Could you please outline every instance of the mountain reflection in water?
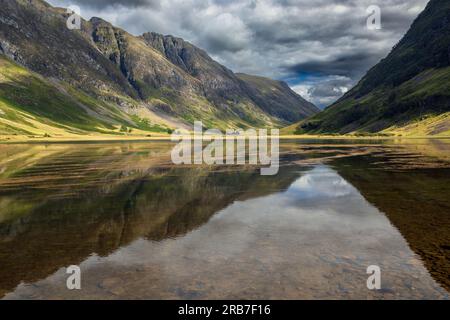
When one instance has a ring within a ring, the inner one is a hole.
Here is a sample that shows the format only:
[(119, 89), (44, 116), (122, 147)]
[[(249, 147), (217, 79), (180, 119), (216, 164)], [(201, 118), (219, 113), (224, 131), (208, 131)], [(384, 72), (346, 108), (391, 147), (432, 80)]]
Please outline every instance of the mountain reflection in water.
[[(447, 285), (434, 270), (445, 274), (448, 261), (432, 267), (405, 235), (391, 224), (389, 213), (367, 201), (371, 197), (366, 177), (359, 177), (349, 166), (350, 159), (363, 159), (368, 147), (316, 147), (308, 156), (301, 155), (290, 145), (284, 147), (292, 151), (283, 156), (290, 161), (285, 162), (277, 176), (264, 177), (253, 167), (173, 167), (168, 156), (171, 144), (161, 143), (147, 144), (68, 146), (35, 146), (31, 148), (9, 147), (0, 163), (2, 170), (0, 175), (0, 296), (7, 298), (187, 298), (309, 299), (364, 298), (448, 298), (448, 294), (441, 286)], [(65, 286), (65, 266), (79, 264), (82, 270), (82, 291), (68, 291)], [(382, 291), (369, 291), (366, 286), (366, 268), (374, 263), (382, 269)], [(319, 159), (348, 152), (348, 148), (354, 148), (355, 158), (337, 158), (329, 164)], [(434, 204), (444, 210), (448, 202), (438, 196)], [(427, 176), (433, 181), (448, 177), (448, 171), (436, 169), (441, 173), (440, 177)], [(376, 181), (378, 173), (370, 170), (369, 181)], [(430, 191), (426, 194), (432, 198), (435, 192)], [(436, 256), (430, 248), (427, 255)], [(364, 190), (363, 196), (354, 186)], [(371, 163), (368, 158), (359, 163)], [(320, 160), (313, 164), (307, 159)]]

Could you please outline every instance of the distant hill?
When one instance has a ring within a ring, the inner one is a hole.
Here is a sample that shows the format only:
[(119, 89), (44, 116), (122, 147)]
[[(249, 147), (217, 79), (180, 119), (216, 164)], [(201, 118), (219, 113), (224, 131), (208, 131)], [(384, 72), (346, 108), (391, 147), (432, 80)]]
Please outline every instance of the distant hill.
[(252, 81), (252, 77), (241, 77), (212, 59), (206, 52), (179, 38), (149, 32), (137, 37), (99, 18), (83, 21), (81, 30), (70, 30), (65, 26), (68, 15), (65, 9), (53, 7), (41, 0), (2, 0), (0, 8), (0, 134), (50, 135), (54, 136), (105, 133), (120, 135), (127, 133), (166, 132), (179, 126), (186, 126), (201, 119), (206, 127), (279, 127), (298, 121), (318, 112), (317, 108), (293, 92), (286, 84), (262, 78), (258, 81)]
[(239, 73), (235, 75), (244, 82), (244, 89), (249, 96), (269, 114), (272, 116), (288, 120), (290, 122), (295, 122), (298, 114), (292, 112), (292, 106), (297, 104), (300, 100), (302, 107), (302, 113), (307, 116), (311, 116), (317, 113), (318, 111), (317, 107), (304, 99), (290, 88), (285, 82), (272, 80), (272, 79)]
[(450, 0), (432, 0), (415, 21), (405, 36), (393, 49), (389, 55), (369, 71), (357, 85), (334, 104), (309, 119), (290, 126), (285, 132), (301, 134), (306, 133), (372, 133), (381, 132), (394, 134), (417, 135), (450, 135)]

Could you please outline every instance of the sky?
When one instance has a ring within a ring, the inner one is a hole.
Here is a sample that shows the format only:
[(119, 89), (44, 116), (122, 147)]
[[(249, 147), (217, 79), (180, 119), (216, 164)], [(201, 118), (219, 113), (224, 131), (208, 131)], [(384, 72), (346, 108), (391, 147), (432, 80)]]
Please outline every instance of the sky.
[[(368, 70), (388, 54), (393, 46), (400, 40), (416, 17), (424, 8), (428, 0), (46, 0), (54, 6), (67, 7), (74, 4), (80, 7), (82, 16), (87, 19), (93, 16), (100, 17), (135, 35), (150, 31), (181, 37), (206, 51), (216, 60), (236, 72), (242, 72), (286, 81), (298, 94), (322, 108), (334, 102), (359, 81)], [(367, 19), (371, 14), (366, 11), (370, 5), (377, 5), (381, 10), (381, 29), (375, 30), (367, 28)]]

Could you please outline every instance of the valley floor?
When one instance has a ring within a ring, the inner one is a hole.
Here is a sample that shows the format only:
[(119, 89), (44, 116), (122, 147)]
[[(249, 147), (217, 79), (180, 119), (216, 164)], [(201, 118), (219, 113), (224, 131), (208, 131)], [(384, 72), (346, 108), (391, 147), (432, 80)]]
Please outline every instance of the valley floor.
[[(52, 137), (38, 136), (12, 135), (0, 135), (0, 144), (19, 143), (59, 143), (82, 142), (121, 142), (144, 141), (153, 141), (157, 140), (166, 141), (171, 140), (171, 135), (165, 134), (152, 134), (143, 135), (135, 134), (133, 135), (121, 136), (119, 137), (115, 135), (76, 135)], [(386, 135), (360, 135), (356, 134), (336, 135), (318, 134), (310, 135), (306, 134), (298, 135), (290, 134), (280, 135), (280, 140), (312, 140), (310, 139), (327, 140), (395, 140), (399, 139), (403, 140), (426, 139), (450, 139), (450, 135), (446, 136), (437, 136), (415, 135), (408, 136), (394, 135), (390, 136)]]

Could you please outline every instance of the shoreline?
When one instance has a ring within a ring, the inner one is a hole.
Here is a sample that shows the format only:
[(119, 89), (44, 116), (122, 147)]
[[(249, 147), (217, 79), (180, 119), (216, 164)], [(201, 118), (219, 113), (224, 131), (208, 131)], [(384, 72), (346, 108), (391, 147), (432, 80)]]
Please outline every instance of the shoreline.
[[(171, 136), (155, 136), (151, 137), (143, 136), (134, 136), (118, 138), (111, 136), (95, 136), (91, 137), (87, 136), (73, 137), (51, 138), (46, 137), (38, 138), (21, 138), (12, 139), (8, 136), (0, 136), (0, 145), (15, 144), (66, 144), (87, 143), (121, 143), (138, 142), (161, 141), (171, 141)], [(337, 140), (335, 141), (343, 140), (424, 140), (443, 140), (450, 139), (450, 136), (382, 136), (362, 136), (342, 135), (338, 136), (334, 135), (280, 135), (279, 140)], [(230, 138), (234, 139), (240, 136), (225, 136), (224, 139)]]

